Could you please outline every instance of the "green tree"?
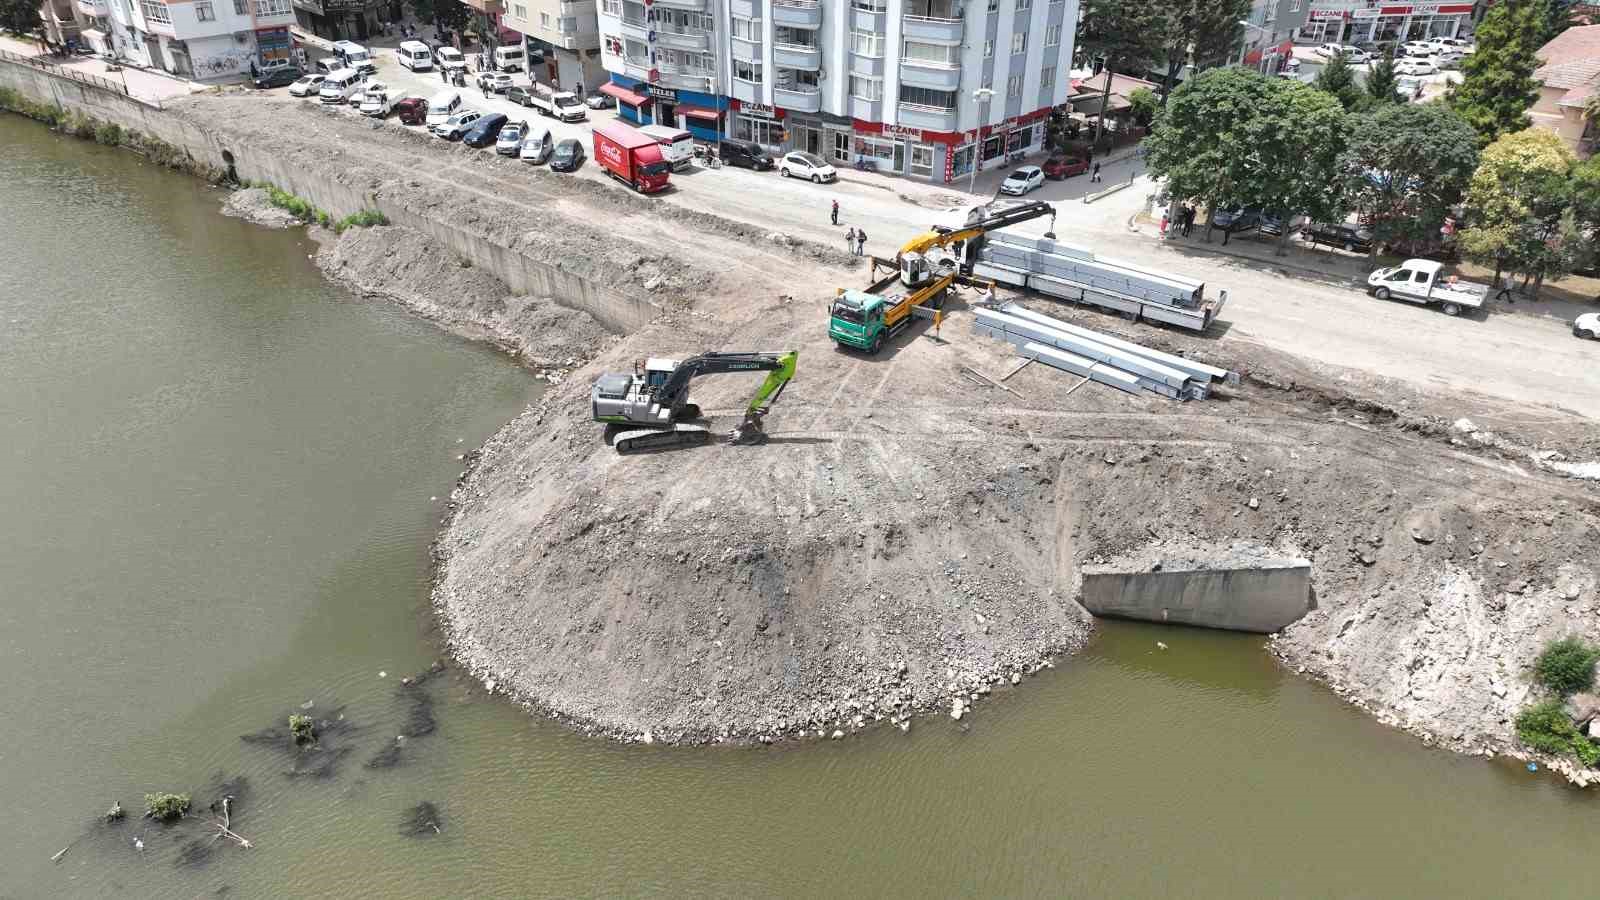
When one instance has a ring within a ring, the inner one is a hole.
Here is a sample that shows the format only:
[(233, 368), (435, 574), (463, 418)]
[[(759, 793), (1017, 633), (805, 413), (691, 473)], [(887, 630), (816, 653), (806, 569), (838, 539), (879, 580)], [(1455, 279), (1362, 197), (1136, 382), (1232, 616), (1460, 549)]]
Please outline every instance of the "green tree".
[(1345, 114), (1334, 98), (1302, 84), (1263, 75), (1247, 68), (1231, 67), (1204, 71), (1175, 90), (1144, 145), (1151, 174), (1165, 180), (1172, 198), (1200, 200), (1211, 210), (1238, 205), (1259, 207), (1270, 212), (1326, 217), (1339, 202), (1338, 158), (1343, 149), (1347, 131)]
[(1238, 23), (1250, 13), (1251, 0), (1154, 0), (1149, 4), (1152, 12), (1152, 37), (1158, 47), (1151, 60), (1165, 68), (1160, 100), (1164, 105), (1184, 67), (1193, 64), (1196, 73), (1230, 62), (1243, 27)]
[(1386, 54), (1370, 66), (1364, 85), (1364, 89), (1367, 96), (1366, 108), (1382, 105), (1409, 102), (1409, 98), (1401, 98), (1397, 92), (1397, 85), (1392, 55)]
[(1541, 45), (1553, 39), (1572, 25), (1572, 12), (1573, 0), (1549, 0), (1540, 40)]
[(1434, 235), (1450, 209), (1462, 199), (1480, 160), (1476, 132), (1450, 108), (1440, 103), (1415, 104), (1384, 103), (1351, 118), (1349, 144), (1340, 161), (1349, 200), (1371, 217), (1374, 255), (1379, 245), (1423, 240)]
[(1600, 649), (1575, 636), (1571, 636), (1550, 642), (1535, 660), (1535, 674), (1539, 682), (1547, 688), (1562, 696), (1587, 690), (1595, 684), (1595, 662), (1600, 659)]
[(1148, 127), (1159, 111), (1161, 104), (1155, 92), (1147, 88), (1140, 87), (1130, 92), (1128, 98), (1131, 114), (1138, 125)]
[(1313, 87), (1334, 97), (1346, 111), (1356, 111), (1366, 103), (1366, 94), (1356, 82), (1355, 73), (1343, 55), (1336, 55), (1325, 64), (1312, 83)]
[(1103, 63), (1104, 85), (1094, 137), (1097, 144), (1102, 134), (1106, 110), (1111, 91), (1111, 81), (1114, 71), (1127, 71), (1131, 64), (1140, 63), (1155, 56), (1159, 49), (1158, 37), (1159, 9), (1154, 5), (1139, 3), (1127, 3), (1122, 0), (1085, 0), (1079, 22), (1076, 49), (1088, 60), (1098, 59)]
[(1535, 295), (1546, 277), (1568, 274), (1582, 258), (1587, 246), (1573, 206), (1575, 156), (1556, 134), (1544, 129), (1532, 128), (1500, 137), (1482, 152), (1479, 165), (1471, 180), (1467, 200), (1469, 224), (1460, 234), (1460, 247), (1471, 258), (1523, 276), (1525, 286), (1532, 281)]
[(1519, 131), (1528, 126), (1527, 110), (1537, 98), (1538, 83), (1532, 76), (1539, 64), (1536, 56), (1548, 17), (1548, 0), (1503, 0), (1491, 7), (1475, 31), (1476, 51), (1462, 61), (1463, 80), (1448, 91), (1447, 101), (1478, 132), (1480, 147), (1485, 147), (1504, 134)]
[(0, 28), (22, 35), (31, 35), (40, 29), (42, 22), (39, 14), (40, 4), (37, 0), (0, 0)]

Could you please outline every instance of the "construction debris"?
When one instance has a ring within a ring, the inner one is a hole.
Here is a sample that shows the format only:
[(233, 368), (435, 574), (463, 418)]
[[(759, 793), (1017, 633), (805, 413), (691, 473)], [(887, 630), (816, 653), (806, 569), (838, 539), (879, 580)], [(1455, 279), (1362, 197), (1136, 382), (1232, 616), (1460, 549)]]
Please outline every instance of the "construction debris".
[(975, 309), (974, 332), (1015, 344), (1020, 355), (1131, 393), (1146, 391), (1173, 399), (1206, 399), (1214, 382), (1238, 383), (1238, 374), (1151, 349), (1008, 303), (999, 309)]

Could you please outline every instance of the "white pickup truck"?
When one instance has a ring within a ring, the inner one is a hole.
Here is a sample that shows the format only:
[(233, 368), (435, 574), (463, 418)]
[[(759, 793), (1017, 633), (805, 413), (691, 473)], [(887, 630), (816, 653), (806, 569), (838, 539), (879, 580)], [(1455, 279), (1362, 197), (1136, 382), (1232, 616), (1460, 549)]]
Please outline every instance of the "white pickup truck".
[(1439, 305), (1446, 315), (1455, 316), (1463, 310), (1480, 308), (1486, 300), (1488, 289), (1485, 285), (1457, 281), (1453, 276), (1441, 279), (1442, 264), (1431, 260), (1411, 259), (1398, 266), (1380, 269), (1370, 274), (1367, 281), (1371, 293), (1379, 299), (1396, 298), (1424, 305)]
[(554, 117), (566, 122), (587, 121), (587, 107), (574, 93), (557, 90), (547, 85), (535, 82), (528, 92), (528, 105), (547, 116)]

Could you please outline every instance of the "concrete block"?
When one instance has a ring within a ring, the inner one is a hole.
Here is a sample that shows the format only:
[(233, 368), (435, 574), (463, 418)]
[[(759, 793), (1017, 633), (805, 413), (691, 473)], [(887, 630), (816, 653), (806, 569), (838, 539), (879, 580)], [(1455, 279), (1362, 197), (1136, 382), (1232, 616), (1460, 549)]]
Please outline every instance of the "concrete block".
[(1298, 557), (1254, 562), (1245, 567), (1133, 572), (1111, 571), (1089, 567), (1084, 568), (1081, 602), (1093, 615), (1261, 633), (1275, 632), (1300, 619), (1311, 607), (1309, 561)]

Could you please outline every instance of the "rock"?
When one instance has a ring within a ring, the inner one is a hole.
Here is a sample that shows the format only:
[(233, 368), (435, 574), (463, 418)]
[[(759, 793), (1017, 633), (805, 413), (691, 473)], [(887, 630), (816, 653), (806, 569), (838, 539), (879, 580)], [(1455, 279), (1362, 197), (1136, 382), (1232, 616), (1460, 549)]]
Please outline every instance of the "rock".
[(1012, 685), (1016, 685), (1020, 683), (1021, 679), (1020, 673), (1013, 672), (1010, 680)]
[(834, 740), (838, 740), (843, 738), (845, 734), (842, 730), (835, 729), (830, 735), (830, 739)]
[(965, 704), (962, 698), (958, 697), (952, 701), (952, 706), (950, 714), (952, 718), (959, 721), (963, 717), (965, 710)]
[(1506, 592), (1513, 594), (1521, 594), (1528, 588), (1528, 581), (1519, 579), (1507, 585)]
[(1430, 544), (1439, 538), (1442, 531), (1442, 523), (1440, 515), (1436, 509), (1427, 509), (1413, 515), (1406, 524), (1413, 539), (1417, 542), (1423, 544)]
[(1592, 739), (1600, 739), (1600, 718), (1596, 718), (1591, 720), (1588, 726), (1587, 733), (1588, 737)]
[(1497, 682), (1491, 682), (1491, 691), (1496, 698), (1504, 699), (1507, 695), (1508, 691), (1504, 684)]
[(1566, 702), (1564, 706), (1567, 713), (1577, 727), (1581, 730), (1592, 723), (1600, 713), (1600, 695), (1586, 692), (1572, 695)]
[(1251, 497), (1247, 504), (1251, 510), (1258, 509), (1260, 504), (1259, 498), (1255, 497)]
[(485, 687), (486, 691), (492, 694), (495, 690), (497, 683), (495, 679), (488, 679), (485, 683)]
[(654, 737), (652, 731), (646, 731), (641, 734), (640, 739), (641, 742), (647, 745), (652, 745), (654, 742)]
[(1463, 417), (1456, 420), (1452, 425), (1453, 430), (1462, 433), (1471, 433), (1478, 430), (1474, 422), (1468, 418)]

